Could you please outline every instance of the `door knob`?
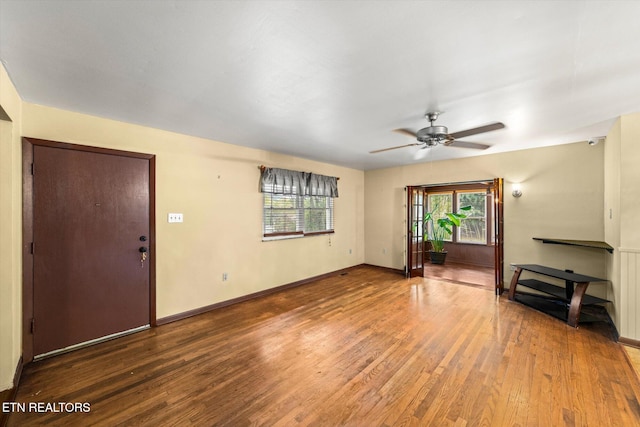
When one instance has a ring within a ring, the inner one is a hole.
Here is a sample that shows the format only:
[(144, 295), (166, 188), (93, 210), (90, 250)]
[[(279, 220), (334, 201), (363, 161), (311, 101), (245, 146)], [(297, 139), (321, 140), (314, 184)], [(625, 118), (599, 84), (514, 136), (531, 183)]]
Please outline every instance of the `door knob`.
[(139, 252), (144, 253), (146, 253), (148, 251), (147, 247), (142, 246), (142, 247), (139, 248)]

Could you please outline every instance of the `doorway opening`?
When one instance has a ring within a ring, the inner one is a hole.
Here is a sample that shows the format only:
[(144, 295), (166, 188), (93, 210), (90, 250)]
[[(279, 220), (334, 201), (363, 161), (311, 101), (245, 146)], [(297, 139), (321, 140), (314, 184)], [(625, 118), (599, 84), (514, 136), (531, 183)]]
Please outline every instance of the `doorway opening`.
[[(503, 274), (503, 178), (496, 178), (488, 180), (437, 184), (407, 187), (407, 259), (406, 276), (411, 277), (419, 276), (435, 278), (492, 289), (499, 295), (504, 291)], [(425, 218), (426, 212), (431, 212), (437, 217), (449, 212), (457, 212), (462, 206), (471, 206), (471, 211), (464, 211), (467, 215), (460, 225), (452, 227), (452, 234), (444, 241), (444, 249), (447, 253), (445, 264), (431, 263), (430, 258), (431, 245), (426, 237), (429, 232), (429, 225)]]

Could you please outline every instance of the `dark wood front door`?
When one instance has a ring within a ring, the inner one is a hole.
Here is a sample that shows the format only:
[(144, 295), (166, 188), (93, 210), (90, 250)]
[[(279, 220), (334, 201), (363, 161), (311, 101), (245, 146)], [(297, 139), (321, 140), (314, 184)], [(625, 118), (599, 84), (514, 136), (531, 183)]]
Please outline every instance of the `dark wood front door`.
[[(33, 354), (39, 355), (150, 324), (150, 241), (150, 162), (148, 158), (131, 157), (104, 152), (95, 152), (70, 148), (68, 144), (54, 146), (33, 145)], [(144, 261), (141, 250), (147, 255)]]

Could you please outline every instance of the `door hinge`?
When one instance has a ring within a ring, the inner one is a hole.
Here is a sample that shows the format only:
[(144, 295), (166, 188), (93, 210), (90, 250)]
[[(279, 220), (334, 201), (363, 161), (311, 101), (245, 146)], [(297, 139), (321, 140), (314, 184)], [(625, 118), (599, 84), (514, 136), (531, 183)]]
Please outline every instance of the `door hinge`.
[(31, 175), (34, 175), (34, 163), (31, 163), (30, 166), (30, 171)]
[(35, 318), (32, 318), (31, 321), (31, 333), (32, 335), (35, 331)]
[(32, 254), (33, 256), (34, 252), (34, 242), (30, 242), (30, 254)]

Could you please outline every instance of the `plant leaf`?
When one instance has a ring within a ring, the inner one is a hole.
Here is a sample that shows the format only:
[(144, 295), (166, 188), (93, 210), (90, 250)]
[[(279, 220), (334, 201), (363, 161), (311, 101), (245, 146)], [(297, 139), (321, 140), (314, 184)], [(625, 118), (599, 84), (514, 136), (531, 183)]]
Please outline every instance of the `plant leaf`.
[(452, 213), (447, 213), (447, 216), (450, 222), (457, 226), (461, 225), (460, 224), (460, 218), (458, 214)]

